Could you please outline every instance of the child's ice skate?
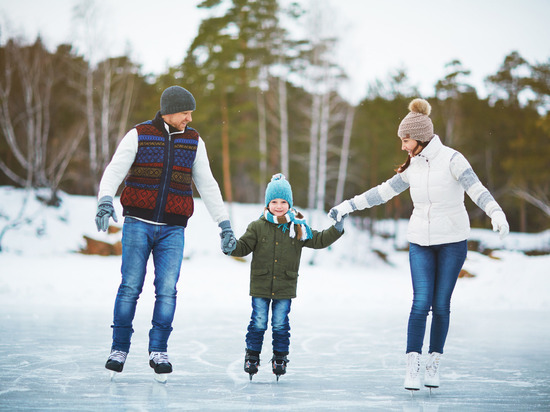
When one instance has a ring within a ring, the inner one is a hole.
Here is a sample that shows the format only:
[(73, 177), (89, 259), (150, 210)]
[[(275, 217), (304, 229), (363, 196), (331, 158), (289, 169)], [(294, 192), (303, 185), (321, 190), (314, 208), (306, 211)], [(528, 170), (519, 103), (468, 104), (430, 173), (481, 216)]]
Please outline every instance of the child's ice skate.
[(162, 383), (166, 382), (167, 378), (167, 374), (172, 373), (173, 368), (169, 361), (167, 352), (149, 352), (149, 363), (150, 367), (154, 369), (155, 373), (155, 380)]
[(246, 349), (245, 359), (244, 364), (244, 371), (249, 374), (249, 375), (251, 381), (253, 376), (258, 372), (258, 368), (260, 365), (260, 360), (259, 356), (260, 352), (250, 350)]
[(116, 350), (112, 350), (105, 365), (105, 368), (111, 371), (111, 379), (114, 379), (115, 374), (122, 372), (128, 353), (126, 352)]
[(277, 381), (279, 380), (280, 376), (285, 374), (286, 370), (287, 364), (289, 361), (287, 357), (287, 353), (281, 352), (274, 352), (273, 357), (271, 360), (273, 373), (276, 375)]

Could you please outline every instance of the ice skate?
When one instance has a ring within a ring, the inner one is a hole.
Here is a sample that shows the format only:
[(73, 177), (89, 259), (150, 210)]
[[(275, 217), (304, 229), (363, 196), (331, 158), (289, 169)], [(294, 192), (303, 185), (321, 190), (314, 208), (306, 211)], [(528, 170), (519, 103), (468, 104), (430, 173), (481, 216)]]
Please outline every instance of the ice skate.
[(407, 355), (407, 364), (406, 375), (404, 383), (404, 388), (408, 390), (415, 391), (420, 390), (420, 354), (417, 352), (409, 352)]
[(271, 359), (273, 372), (276, 376), (278, 382), (280, 377), (280, 376), (285, 374), (286, 370), (287, 364), (289, 361), (286, 355), (282, 353), (274, 352), (273, 358)]
[(111, 371), (110, 376), (112, 381), (116, 374), (122, 372), (127, 356), (127, 352), (120, 351), (116, 350), (112, 350), (105, 365), (105, 368)]
[(244, 371), (249, 374), (250, 379), (251, 381), (253, 376), (258, 372), (258, 368), (260, 364), (259, 352), (246, 349), (245, 359), (244, 364)]
[(172, 373), (172, 366), (169, 361), (167, 352), (150, 352), (149, 357), (149, 363), (150, 367), (154, 369), (155, 373), (155, 380), (162, 383), (166, 382), (167, 378), (167, 374)]
[(426, 364), (425, 377), (424, 385), (430, 389), (434, 388), (438, 388), (440, 384), (439, 369), (442, 354), (435, 352), (430, 353)]

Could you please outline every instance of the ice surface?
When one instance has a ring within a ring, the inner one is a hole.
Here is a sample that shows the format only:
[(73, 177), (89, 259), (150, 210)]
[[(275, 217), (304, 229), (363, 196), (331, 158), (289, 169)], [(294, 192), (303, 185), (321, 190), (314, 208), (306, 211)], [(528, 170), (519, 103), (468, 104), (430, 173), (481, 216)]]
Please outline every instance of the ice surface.
[[(345, 237), (330, 249), (303, 256), (297, 299), (293, 301), (291, 315), (291, 349), (288, 372), (277, 382), (270, 369), (270, 333), (266, 334), (260, 371), (251, 382), (243, 370), (244, 338), (250, 314), (248, 290), (249, 263), (225, 257), (219, 251), (218, 228), (211, 222), (200, 201), (186, 236), (186, 253), (179, 288), (178, 308), (168, 351), (175, 370), (164, 385), (155, 381), (147, 358), (147, 339), (153, 302), (152, 275), (148, 280), (137, 309), (132, 347), (124, 371), (111, 381), (104, 365), (110, 349), (112, 307), (120, 276), (120, 257), (87, 256), (73, 253), (83, 233), (93, 233), (94, 200), (88, 198), (68, 197), (63, 221), (42, 211), (44, 231), (37, 239), (31, 230), (10, 232), (4, 240), (8, 253), (0, 253), (0, 410), (77, 411), (231, 410), (468, 411), (550, 411), (550, 291), (549, 256), (528, 257), (515, 250), (500, 250), (494, 259), (470, 251), (466, 265), (477, 277), (459, 280), (453, 299), (451, 325), (441, 369), (441, 388), (429, 392), (428, 388), (412, 394), (402, 388), (404, 375), (406, 325), (411, 299), (407, 252), (395, 252), (380, 239), (371, 239), (347, 226)], [(233, 205), (232, 218), (237, 235), (242, 234), (247, 223), (258, 216), (258, 205)], [(388, 264), (369, 251), (375, 246), (388, 252)], [(327, 227), (328, 223), (319, 218), (316, 227)]]

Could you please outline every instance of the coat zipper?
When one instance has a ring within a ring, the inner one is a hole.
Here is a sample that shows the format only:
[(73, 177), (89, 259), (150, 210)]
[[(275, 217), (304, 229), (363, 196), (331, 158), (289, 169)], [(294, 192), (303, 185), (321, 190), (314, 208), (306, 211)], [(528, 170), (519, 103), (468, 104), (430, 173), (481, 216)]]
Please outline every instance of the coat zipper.
[(172, 168), (171, 161), (171, 134), (169, 134), (168, 137), (167, 162), (166, 160), (165, 171), (166, 171), (159, 196), (160, 196), (160, 201), (158, 213), (156, 217), (156, 221), (160, 222), (160, 218), (164, 213), (165, 207), (165, 203), (167, 199), (168, 189), (171, 173)]

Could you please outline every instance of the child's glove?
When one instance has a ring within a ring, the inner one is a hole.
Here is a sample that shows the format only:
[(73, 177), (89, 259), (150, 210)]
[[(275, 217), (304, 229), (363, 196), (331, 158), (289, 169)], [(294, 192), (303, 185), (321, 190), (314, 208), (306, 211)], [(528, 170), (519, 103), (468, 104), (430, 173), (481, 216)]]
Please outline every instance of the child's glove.
[(344, 229), (343, 228), (345, 218), (349, 215), (347, 214), (346, 214), (341, 217), (340, 221), (339, 221), (334, 224), (334, 226), (340, 233), (342, 233)]
[(220, 234), (221, 240), (221, 248), (223, 253), (227, 255), (231, 254), (235, 250), (236, 246), (236, 240), (229, 220), (226, 220), (219, 223), (219, 226), (222, 230)]
[(348, 200), (347, 200), (329, 210), (328, 217), (330, 218), (335, 222), (339, 222), (343, 217), (343, 216), (348, 214), (354, 211), (353, 207), (350, 201)]
[(104, 196), (99, 200), (95, 221), (98, 231), (107, 231), (109, 224), (109, 218), (112, 217), (115, 222), (118, 222), (117, 218), (113, 204), (113, 198), (110, 196)]
[(506, 219), (504, 212), (500, 211), (495, 211), (491, 216), (491, 222), (493, 227), (493, 231), (498, 232), (501, 240), (509, 233), (509, 225)]

